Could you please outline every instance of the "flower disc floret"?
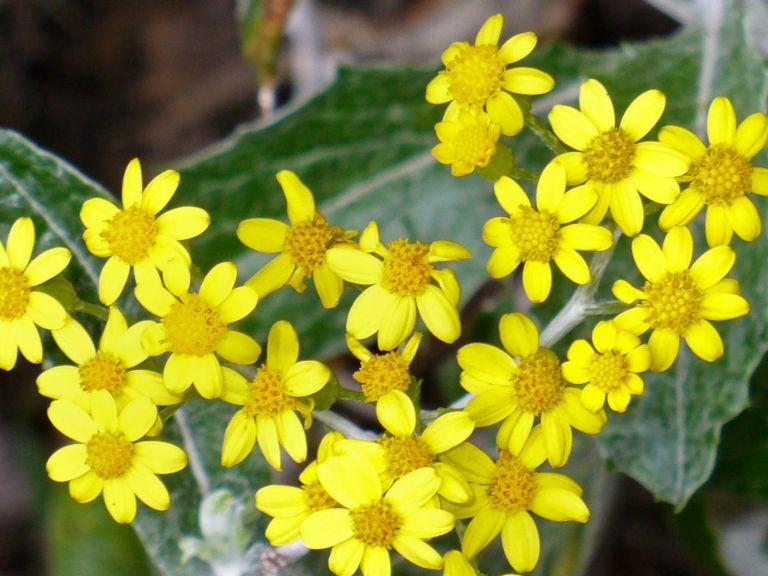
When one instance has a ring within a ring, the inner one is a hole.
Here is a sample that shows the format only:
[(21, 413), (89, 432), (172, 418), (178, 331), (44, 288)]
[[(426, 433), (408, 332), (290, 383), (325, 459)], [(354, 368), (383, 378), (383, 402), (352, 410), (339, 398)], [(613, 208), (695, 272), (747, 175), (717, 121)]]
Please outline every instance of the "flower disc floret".
[(304, 221), (291, 225), (286, 232), (284, 251), (291, 256), (296, 264), (305, 276), (311, 276), (314, 271), (325, 260), (325, 252), (333, 243), (334, 235), (330, 226), (321, 214), (317, 213), (312, 220)]
[(158, 227), (153, 215), (139, 205), (134, 205), (123, 210), (114, 215), (106, 224), (100, 235), (108, 245), (113, 254), (128, 264), (132, 266), (148, 257), (151, 249), (154, 245), (157, 237)]
[(535, 489), (535, 472), (523, 465), (507, 451), (502, 450), (491, 475), (487, 488), (487, 492), (492, 506), (506, 512), (513, 512), (528, 509)]
[(583, 153), (583, 161), (586, 168), (587, 178), (600, 182), (612, 184), (621, 181), (628, 177), (632, 170), (635, 153), (635, 142), (620, 128), (614, 127), (595, 136), (589, 142)]
[(104, 479), (111, 479), (121, 476), (127, 472), (130, 466), (133, 452), (133, 443), (126, 441), (122, 433), (108, 432), (104, 432), (94, 435), (86, 444), (86, 451), (87, 455), (85, 461), (86, 465), (90, 466), (94, 473)]
[(702, 157), (692, 163), (689, 173), (691, 180), (690, 186), (701, 191), (707, 204), (712, 206), (721, 205), (729, 206), (735, 199), (746, 195), (751, 189), (751, 177), (752, 169), (751, 162), (739, 154), (733, 147), (724, 145), (716, 145), (710, 147)]
[(308, 507), (308, 511), (311, 512), (332, 508), (337, 506), (338, 504), (327, 492), (322, 486), (318, 480), (315, 480), (310, 483), (302, 486), (302, 491), (303, 490), (307, 499)]
[(468, 45), (463, 50), (459, 51), (453, 59), (446, 63), (444, 73), (448, 81), (450, 91), (458, 105), (483, 106), (492, 97), (501, 92), (506, 64), (500, 57), (498, 47), (494, 45)]
[(227, 325), (219, 318), (216, 308), (207, 303), (196, 293), (188, 293), (172, 304), (170, 310), (162, 319), (171, 352), (201, 356), (214, 352), (227, 333)]
[(510, 217), (510, 236), (513, 243), (518, 247), (521, 260), (530, 260), (542, 262), (550, 262), (559, 244), (559, 232), (560, 226), (555, 215), (551, 214), (546, 211), (537, 211), (527, 206), (521, 206), (518, 213)]
[(123, 393), (125, 370), (122, 360), (111, 353), (106, 351), (100, 350), (91, 358), (78, 367), (82, 387), (84, 391), (107, 390), (112, 395), (116, 397)]
[(603, 354), (596, 354), (590, 362), (589, 371), (591, 375), (591, 383), (608, 393), (617, 389), (622, 386), (629, 372), (624, 356), (614, 351), (609, 351)]
[(285, 391), (282, 374), (279, 370), (272, 369), (264, 365), (259, 368), (249, 386), (247, 400), (243, 408), (247, 416), (254, 417), (260, 415), (272, 417), (287, 409), (292, 409), (295, 405), (295, 399)]
[(683, 335), (689, 327), (699, 321), (699, 313), (703, 292), (691, 276), (688, 270), (678, 272), (670, 272), (663, 278), (655, 282), (646, 281), (642, 289), (646, 296), (644, 305), (648, 310), (647, 321), (652, 329), (669, 329), (679, 336)]
[(26, 312), (29, 302), (30, 292), (31, 292), (29, 283), (23, 272), (12, 268), (5, 267), (0, 269), (0, 320), (14, 320), (23, 316)]
[(487, 114), (477, 111), (473, 113), (465, 110), (460, 110), (456, 118), (445, 118), (434, 127), (440, 143), (432, 148), (432, 153), (439, 162), (451, 165), (451, 172), (453, 176), (463, 176), (474, 172), (475, 168), (486, 168), (497, 153), (497, 145), (501, 132), (499, 125), (490, 121)]
[(560, 362), (556, 354), (547, 348), (540, 347), (537, 351), (521, 360), (516, 374), (512, 383), (512, 393), (518, 406), (523, 410), (532, 414), (539, 415), (553, 408), (559, 404), (563, 396), (565, 385), (561, 372)]
[(419, 437), (407, 436), (384, 436), (377, 441), (386, 449), (386, 456), (388, 464), (388, 470), (395, 478), (399, 478), (411, 471), (421, 467), (429, 466), (435, 462), (435, 455), (425, 441)]
[(433, 269), (427, 259), (429, 247), (418, 241), (412, 243), (405, 239), (396, 239), (389, 243), (383, 261), (382, 286), (392, 293), (400, 296), (413, 297), (420, 295), (430, 280), (431, 273)]
[(387, 393), (393, 390), (407, 391), (412, 379), (409, 370), (409, 363), (396, 351), (391, 351), (386, 353), (373, 355), (368, 361), (361, 363), (360, 369), (353, 373), (353, 377), (360, 383), (366, 401), (374, 402)]
[(380, 546), (390, 550), (393, 541), (404, 521), (390, 503), (382, 500), (350, 510), (350, 516), (353, 534), (356, 539), (369, 546)]

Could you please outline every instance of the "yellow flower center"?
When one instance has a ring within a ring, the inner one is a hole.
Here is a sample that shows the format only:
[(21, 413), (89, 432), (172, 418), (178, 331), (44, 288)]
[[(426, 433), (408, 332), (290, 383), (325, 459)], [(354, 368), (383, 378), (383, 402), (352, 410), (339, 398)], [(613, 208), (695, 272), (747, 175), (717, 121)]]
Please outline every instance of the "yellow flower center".
[(82, 388), (87, 391), (106, 390), (114, 396), (120, 395), (123, 387), (123, 379), (125, 371), (121, 360), (109, 353), (104, 351), (98, 351), (95, 356), (83, 363), (79, 368), (80, 379)]
[(507, 451), (502, 450), (496, 463), (487, 488), (487, 493), (491, 503), (496, 508), (508, 512), (513, 512), (527, 509), (531, 502), (535, 485), (535, 473), (530, 469), (524, 466)]
[(125, 440), (121, 433), (103, 432), (94, 435), (86, 445), (86, 463), (96, 475), (105, 480), (119, 477), (127, 471), (131, 464), (133, 449), (133, 444)]
[(609, 351), (602, 354), (596, 354), (592, 359), (589, 366), (590, 382), (594, 385), (606, 392), (620, 388), (624, 382), (628, 372), (626, 361), (624, 356), (614, 351)]
[(313, 512), (326, 509), (333, 508), (338, 506), (337, 502), (330, 496), (317, 480), (316, 480), (308, 484), (301, 486), (307, 498), (309, 510)]
[(23, 272), (9, 267), (4, 267), (0, 269), (0, 319), (5, 320), (11, 320), (19, 318), (25, 314), (29, 303), (30, 287), (29, 282)]
[(398, 437), (386, 435), (377, 441), (386, 448), (388, 464), (388, 470), (396, 479), (418, 468), (429, 466), (434, 462), (435, 455), (421, 438), (415, 437)]
[(293, 408), (296, 400), (285, 392), (281, 373), (277, 370), (269, 368), (265, 365), (261, 365), (249, 386), (248, 395), (244, 410), (248, 416), (253, 417), (258, 415), (275, 416), (285, 409)]
[(502, 89), (505, 64), (499, 56), (497, 45), (482, 45), (480, 46), (467, 46), (448, 64), (442, 73), (448, 76), (451, 96), (459, 105), (472, 105), (483, 106), (490, 97), (498, 93)]
[(529, 413), (540, 414), (556, 406), (562, 397), (565, 385), (562, 375), (560, 362), (556, 354), (547, 348), (539, 348), (536, 352), (522, 359), (512, 383), (513, 397), (520, 408)]
[(600, 182), (613, 183), (621, 181), (628, 176), (631, 170), (635, 152), (635, 143), (626, 133), (619, 128), (612, 128), (597, 135), (589, 142), (586, 149), (583, 153), (583, 161), (586, 165), (588, 178)]
[(484, 167), (488, 165), (491, 159), (496, 153), (496, 139), (493, 138), (488, 127), (481, 123), (477, 122), (470, 124), (464, 124), (452, 143), (454, 152), (454, 162), (463, 162), (472, 166)]
[(305, 275), (310, 275), (324, 260), (326, 252), (334, 240), (334, 231), (327, 223), (324, 217), (317, 212), (312, 222), (308, 220), (289, 226), (284, 243), (284, 252), (288, 254)]
[(157, 235), (157, 224), (153, 216), (139, 205), (135, 205), (117, 213), (109, 222), (107, 228), (100, 233), (108, 244), (113, 254), (128, 264), (133, 265), (145, 259), (148, 255), (150, 249), (154, 246)]
[(382, 546), (389, 549), (392, 541), (395, 537), (403, 522), (400, 516), (386, 500), (380, 500), (349, 511), (355, 538), (370, 546)]
[(219, 320), (217, 311), (203, 300), (195, 292), (181, 296), (181, 301), (175, 302), (162, 320), (170, 343), (172, 352), (200, 356), (213, 352), (218, 344), (224, 337), (227, 331), (226, 324)]
[(682, 335), (690, 325), (698, 321), (702, 292), (690, 275), (688, 270), (674, 273), (670, 273), (662, 280), (656, 283), (646, 282), (643, 289), (648, 299), (642, 304), (651, 310), (647, 321), (653, 329), (666, 328), (672, 329), (677, 335)]
[(707, 205), (730, 205), (735, 199), (747, 194), (751, 187), (751, 177), (752, 169), (750, 161), (739, 154), (733, 147), (725, 145), (715, 145), (707, 149), (706, 154), (692, 164), (689, 175), (692, 180), (691, 187), (696, 189), (704, 195)]
[(409, 365), (396, 350), (388, 353), (374, 355), (367, 362), (362, 362), (359, 370), (353, 373), (353, 377), (361, 384), (363, 393), (367, 402), (374, 402), (387, 393), (394, 390), (406, 391), (410, 384)]
[(510, 238), (519, 251), (521, 260), (526, 261), (530, 260), (548, 263), (559, 245), (559, 230), (560, 226), (555, 216), (546, 211), (539, 212), (528, 206), (520, 206), (518, 213), (510, 217)]
[(383, 263), (383, 269), (382, 286), (389, 291), (400, 296), (415, 296), (420, 294), (429, 282), (432, 267), (428, 262), (426, 257), (430, 248), (420, 242), (411, 243), (404, 239), (398, 239), (390, 242)]

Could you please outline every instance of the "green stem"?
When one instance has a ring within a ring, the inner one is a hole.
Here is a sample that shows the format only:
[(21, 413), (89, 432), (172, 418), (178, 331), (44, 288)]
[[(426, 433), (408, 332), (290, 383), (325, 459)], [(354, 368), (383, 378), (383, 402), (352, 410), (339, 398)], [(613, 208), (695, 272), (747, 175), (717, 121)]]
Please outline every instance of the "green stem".
[(81, 300), (78, 300), (75, 304), (73, 309), (76, 311), (85, 313), (105, 321), (108, 319), (109, 313), (107, 309), (100, 305)]
[(555, 134), (535, 115), (528, 110), (525, 114), (525, 124), (553, 154), (558, 155), (567, 151)]

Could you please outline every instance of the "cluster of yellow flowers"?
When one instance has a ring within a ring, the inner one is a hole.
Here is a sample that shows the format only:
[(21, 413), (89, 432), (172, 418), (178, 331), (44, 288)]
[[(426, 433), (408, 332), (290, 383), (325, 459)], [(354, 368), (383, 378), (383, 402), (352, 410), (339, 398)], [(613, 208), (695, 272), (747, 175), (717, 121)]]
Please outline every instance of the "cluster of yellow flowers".
[[(749, 242), (760, 236), (761, 221), (748, 193), (768, 195), (768, 169), (751, 165), (768, 140), (768, 116), (758, 111), (739, 123), (729, 99), (717, 96), (709, 106), (707, 145), (685, 127), (663, 126), (656, 141), (644, 140), (662, 116), (666, 96), (656, 89), (642, 93), (630, 104), (617, 126), (612, 100), (601, 83), (590, 78), (581, 85), (578, 108), (555, 104), (548, 118), (562, 149), (537, 178), (534, 206), (525, 190), (507, 174), (494, 178), (494, 192), (504, 214), (484, 223), (482, 237), (493, 249), (486, 268), (493, 279), (508, 277), (522, 264), (522, 285), (531, 303), (545, 302), (551, 293), (553, 261), (569, 280), (583, 286), (593, 279), (582, 252), (611, 250), (619, 234), (633, 237), (630, 250), (644, 282), (639, 288), (620, 278), (613, 283), (613, 295), (628, 307), (612, 319), (597, 321), (590, 340), (573, 340), (564, 360), (542, 343), (536, 323), (523, 312), (507, 312), (498, 322), (501, 347), (479, 342), (462, 345), (457, 352), (461, 386), (468, 392), (463, 405), (430, 414), (419, 410), (418, 381), (409, 371), (424, 334), (416, 330), (418, 317), (433, 337), (450, 344), (461, 338), (460, 285), (453, 270), (435, 265), (472, 257), (468, 249), (451, 240), (382, 239), (376, 222), (369, 222), (360, 233), (330, 224), (316, 208), (313, 195), (293, 171), (278, 172), (290, 222), (257, 217), (241, 221), (236, 235), (249, 249), (277, 255), (240, 287), (234, 262), (221, 262), (193, 283), (190, 255), (183, 242), (204, 233), (211, 219), (204, 210), (190, 206), (163, 211), (178, 187), (179, 174), (168, 169), (144, 187), (139, 160), (128, 163), (123, 182), (121, 208), (102, 198), (89, 199), (81, 208), (85, 245), (94, 255), (106, 259), (97, 286), (106, 321), (97, 346), (82, 325), (45, 289), (45, 283), (65, 269), (72, 254), (65, 248), (52, 248), (33, 258), (34, 226), (28, 217), (14, 222), (0, 254), (0, 369), (13, 369), (19, 351), (32, 363), (44, 359), (38, 326), (47, 330), (72, 364), (47, 368), (36, 381), (41, 394), (53, 400), (48, 411), (52, 424), (75, 442), (56, 451), (46, 463), (51, 479), (69, 483), (71, 496), (82, 503), (101, 495), (115, 521), (130, 522), (136, 515), (136, 497), (157, 511), (169, 508), (169, 493), (156, 475), (175, 472), (187, 465), (184, 450), (156, 438), (164, 428), (157, 407), (179, 405), (195, 394), (241, 406), (222, 433), (221, 464), (237, 466), (258, 446), (268, 464), (281, 471), (283, 453), (296, 463), (306, 462), (315, 395), (334, 379), (330, 368), (315, 360), (300, 360), (299, 337), (288, 321), (275, 321), (268, 334), (264, 363), (257, 340), (231, 327), (254, 311), (259, 301), (287, 284), (302, 293), (310, 277), (324, 308), (335, 308), (348, 284), (361, 287), (346, 319), (346, 343), (361, 365), (354, 375), (362, 402), (372, 403), (383, 432), (377, 439), (345, 437), (339, 430), (328, 431), (296, 486), (268, 485), (255, 492), (255, 507), (272, 517), (265, 536), (275, 546), (299, 540), (310, 549), (331, 549), (328, 564), (334, 575), (390, 576), (392, 549), (414, 565), (454, 576), (476, 576), (476, 557), (500, 535), (503, 551), (514, 572), (530, 572), (537, 565), (541, 546), (533, 514), (549, 520), (587, 522), (590, 513), (577, 482), (562, 473), (540, 469), (564, 467), (572, 451), (573, 430), (597, 435), (608, 420), (604, 406), (621, 413), (644, 388), (642, 372), (668, 369), (677, 357), (682, 337), (696, 356), (711, 362), (723, 355), (723, 341), (710, 322), (736, 318), (750, 311), (736, 280), (727, 276), (735, 262), (732, 235)], [(528, 97), (549, 92), (554, 78), (535, 68), (508, 67), (531, 53), (538, 38), (531, 32), (515, 35), (499, 46), (503, 20), (498, 13), (485, 22), (473, 43), (455, 42), (441, 55), (444, 67), (425, 89), (428, 102), (448, 105), (436, 129), (435, 157), (460, 177), (510, 160), (500, 136), (513, 137), (531, 122)], [(133, 269), (136, 300), (155, 318), (129, 324), (117, 304)], [(705, 206), (707, 250), (693, 261), (693, 236), (687, 227)], [(664, 205), (657, 223), (666, 234), (661, 246), (644, 229), (648, 205)], [(494, 457), (469, 440), (475, 429), (496, 425)], [(451, 533), (438, 550), (427, 541)], [(376, 335), (376, 350), (361, 342)]]

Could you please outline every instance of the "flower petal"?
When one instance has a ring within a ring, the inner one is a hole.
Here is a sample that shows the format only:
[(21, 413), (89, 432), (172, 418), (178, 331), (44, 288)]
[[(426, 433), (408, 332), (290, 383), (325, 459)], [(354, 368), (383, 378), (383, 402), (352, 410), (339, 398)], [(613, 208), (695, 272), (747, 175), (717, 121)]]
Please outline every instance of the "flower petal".
[(580, 111), (570, 106), (557, 104), (551, 108), (549, 115), (549, 120), (553, 130), (559, 139), (569, 146), (579, 151), (586, 150), (591, 140), (600, 133), (596, 127), (586, 115)]
[(664, 111), (666, 100), (665, 96), (660, 90), (652, 89), (641, 94), (632, 101), (621, 119), (620, 128), (629, 135), (632, 140), (636, 142), (644, 137), (656, 124)]
[(252, 218), (243, 221), (237, 226), (236, 234), (240, 241), (248, 247), (259, 252), (272, 253), (281, 252), (285, 241), (286, 234), (289, 230), (289, 226), (283, 222), (274, 219), (260, 218)]
[(615, 114), (612, 101), (605, 87), (598, 81), (594, 79), (588, 79), (581, 84), (579, 95), (579, 107), (582, 112), (592, 123), (599, 131), (604, 132), (615, 127)]
[(732, 104), (728, 98), (721, 96), (714, 98), (708, 110), (707, 125), (707, 129), (710, 146), (714, 145), (723, 144), (729, 145), (734, 143), (736, 132), (736, 115)]

